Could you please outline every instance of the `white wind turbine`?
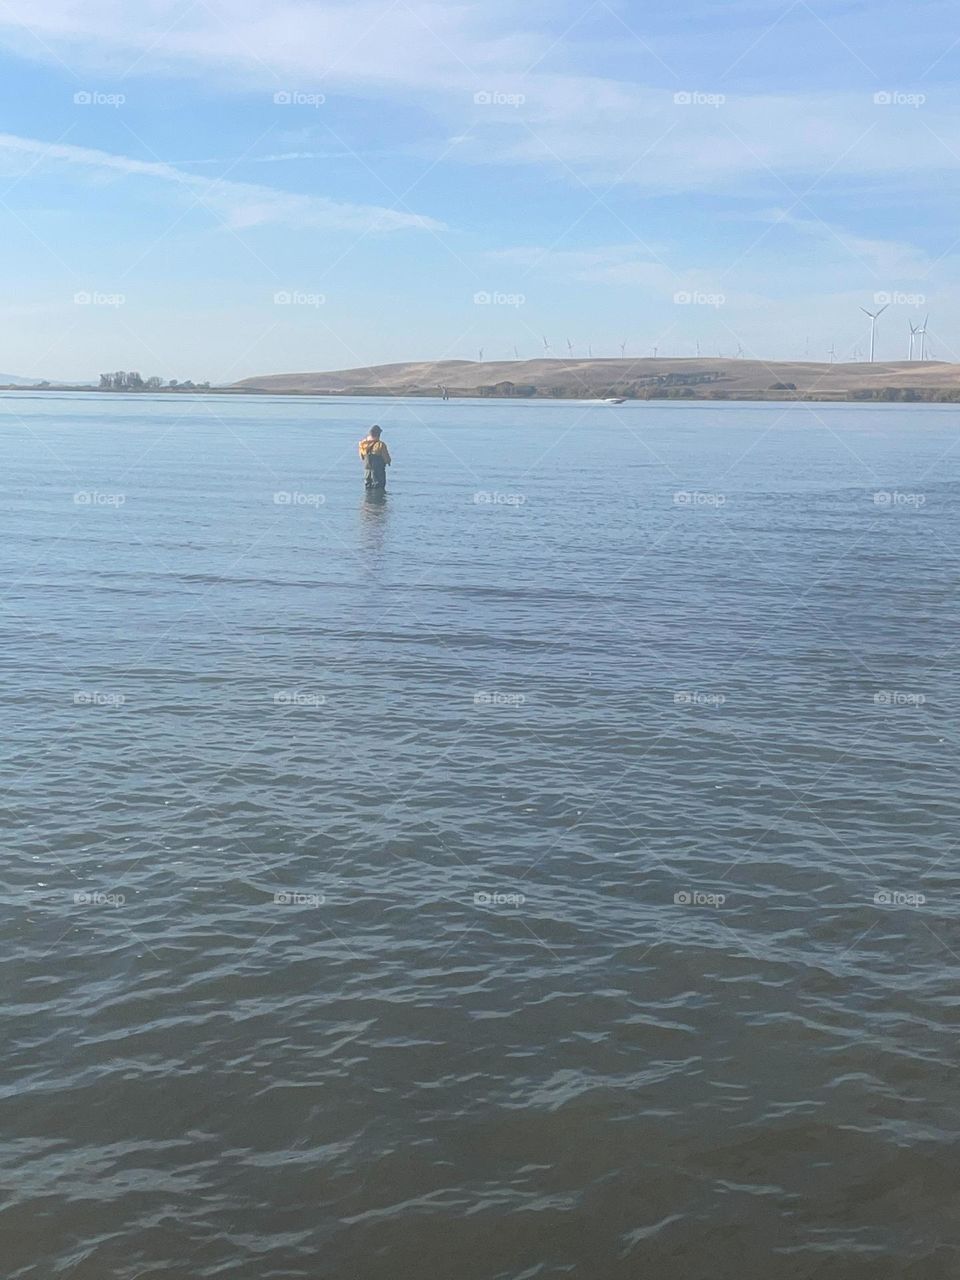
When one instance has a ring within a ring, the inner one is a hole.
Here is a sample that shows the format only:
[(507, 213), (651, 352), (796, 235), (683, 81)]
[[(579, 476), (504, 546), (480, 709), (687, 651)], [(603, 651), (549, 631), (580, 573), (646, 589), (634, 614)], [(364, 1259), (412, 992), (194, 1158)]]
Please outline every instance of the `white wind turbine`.
[(626, 340), (623, 340), (620, 345), (620, 352), (621, 358), (625, 358), (625, 354)]
[(831, 347), (829, 351), (830, 362), (831, 364), (835, 362), (837, 353), (835, 347), (835, 342), (832, 342)]
[(860, 308), (871, 320), (870, 351), (869, 361), (874, 363), (875, 349), (876, 323), (878, 318), (887, 308), (890, 304), (886, 304), (875, 313), (871, 313), (864, 308)]
[(918, 326), (917, 333), (920, 339), (920, 361), (923, 362), (926, 358), (926, 342), (927, 326), (929, 318), (929, 313), (925, 318), (922, 326)]
[(908, 360), (913, 362), (914, 358), (915, 341), (920, 329), (919, 323), (916, 325), (909, 321), (910, 334)]

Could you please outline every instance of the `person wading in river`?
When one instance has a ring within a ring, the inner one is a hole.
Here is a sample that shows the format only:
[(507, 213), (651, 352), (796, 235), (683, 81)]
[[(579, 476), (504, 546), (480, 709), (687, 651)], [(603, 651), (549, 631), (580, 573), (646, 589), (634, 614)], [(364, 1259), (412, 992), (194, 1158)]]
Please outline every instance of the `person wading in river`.
[(369, 490), (386, 490), (386, 468), (392, 461), (388, 448), (381, 438), (381, 427), (374, 425), (366, 436), (359, 444), (359, 452), (365, 468), (365, 487)]

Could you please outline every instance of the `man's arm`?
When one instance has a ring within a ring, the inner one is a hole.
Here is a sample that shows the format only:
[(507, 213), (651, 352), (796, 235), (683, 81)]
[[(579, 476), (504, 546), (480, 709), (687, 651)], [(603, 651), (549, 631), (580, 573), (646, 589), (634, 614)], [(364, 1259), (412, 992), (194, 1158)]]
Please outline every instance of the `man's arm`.
[(384, 462), (388, 465), (392, 465), (392, 459), (386, 444), (381, 445)]

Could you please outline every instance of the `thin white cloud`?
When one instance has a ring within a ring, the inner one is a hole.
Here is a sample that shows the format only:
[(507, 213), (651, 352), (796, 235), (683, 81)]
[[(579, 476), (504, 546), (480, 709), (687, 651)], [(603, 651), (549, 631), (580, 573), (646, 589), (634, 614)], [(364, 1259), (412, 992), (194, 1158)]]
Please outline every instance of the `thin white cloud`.
[[(621, 182), (656, 192), (714, 191), (739, 183), (738, 197), (786, 189), (805, 179), (839, 180), (853, 175), (879, 180), (960, 169), (960, 147), (954, 143), (953, 99), (928, 86), (929, 100), (918, 106), (874, 103), (874, 92), (898, 93), (898, 85), (876, 82), (806, 5), (794, 6), (796, 18), (806, 16), (801, 53), (825, 44), (844, 55), (864, 81), (864, 91), (735, 92), (716, 64), (717, 83), (707, 83), (683, 61), (675, 77), (655, 60), (643, 59), (636, 81), (622, 76), (623, 58), (616, 59), (618, 76), (584, 74), (592, 46), (581, 40), (575, 5), (518, 11), (501, 0), (480, 6), (424, 0), (359, 0), (355, 3), (307, 0), (139, 0), (136, 7), (123, 0), (4, 0), (0, 7), (0, 46), (66, 66), (79, 77), (102, 74), (104, 88), (127, 86), (139, 76), (160, 72), (197, 77), (206, 87), (270, 94), (277, 90), (404, 97), (428, 106), (441, 124), (440, 136), (458, 138), (451, 157), (459, 162), (544, 167), (590, 182)], [(738, 5), (745, 48), (769, 27), (774, 0)], [(630, 19), (641, 37), (650, 26), (664, 36), (663, 21)], [(715, 109), (695, 99), (718, 91), (727, 97)], [(617, 28), (624, 48), (634, 46), (630, 24)], [(704, 16), (716, 19), (731, 6), (707, 5)], [(695, 96), (688, 105), (673, 102), (676, 91)], [(476, 91), (493, 99), (475, 105)], [(563, 38), (569, 22), (578, 34)], [(426, 145), (435, 154), (435, 136)]]
[(341, 160), (355, 158), (360, 155), (365, 156), (394, 153), (365, 150), (361, 151), (332, 150), (323, 152), (313, 151), (290, 151), (261, 155), (248, 155), (241, 158), (221, 156), (179, 160), (173, 163), (179, 168), (190, 166), (207, 166), (216, 165), (224, 168), (238, 164), (269, 164), (281, 162)]
[(207, 207), (233, 228), (272, 226), (302, 229), (384, 232), (406, 230), (439, 230), (444, 225), (424, 215), (377, 206), (356, 204), (281, 191), (267, 186), (199, 177), (162, 162), (146, 161), (94, 149), (63, 144), (50, 144), (45, 141), (0, 133), (0, 168), (11, 175), (56, 167), (76, 168), (103, 176), (113, 173), (126, 177), (152, 179), (178, 188), (191, 201)]
[(789, 199), (807, 192), (813, 179), (819, 186), (855, 175), (871, 181), (960, 170), (960, 146), (955, 144), (952, 108), (933, 93), (916, 107), (897, 100), (876, 102), (874, 92), (721, 93), (699, 88), (658, 89), (600, 79), (544, 75), (527, 84), (522, 105), (474, 109), (469, 134), (456, 150), (457, 159), (479, 164), (546, 165), (590, 183), (624, 184), (663, 194), (728, 189), (739, 198), (765, 190)]
[[(681, 291), (723, 295), (726, 302), (741, 309), (764, 308), (785, 297), (816, 295), (832, 298), (843, 294), (868, 302), (874, 292), (898, 289), (908, 293), (925, 293), (934, 262), (924, 251), (906, 242), (858, 236), (837, 225), (812, 217), (798, 217), (783, 209), (768, 209), (742, 222), (749, 231), (741, 246), (710, 256), (709, 246), (703, 246), (698, 261), (691, 262), (677, 244), (635, 243), (584, 246), (573, 249), (558, 247), (516, 246), (486, 253), (484, 259), (496, 273), (497, 286), (505, 291), (532, 292), (534, 280), (566, 284), (607, 285), (629, 289), (632, 297), (654, 307)], [(953, 255), (935, 263), (940, 281), (956, 279), (958, 264)], [(818, 242), (812, 258), (797, 238)], [(750, 223), (768, 224), (768, 230), (755, 236)]]
[(646, 288), (653, 293), (669, 293), (679, 287), (681, 277), (668, 266), (657, 246), (612, 245), (569, 250), (531, 246), (519, 246), (491, 252), (485, 255), (488, 261), (526, 276), (535, 274), (546, 276), (559, 281), (612, 284)]
[(536, 60), (550, 46), (550, 34), (517, 32), (515, 13), (501, 0), (491, 0), (486, 6), (446, 5), (433, 0), (326, 0), (321, 5), (308, 0), (213, 0), (200, 4), (176, 0), (141, 0), (133, 7), (125, 0), (5, 0), (0, 9), (0, 40), (20, 52), (36, 58), (61, 59), (76, 69), (96, 67), (122, 74), (128, 68), (222, 75), (225, 82), (278, 87), (374, 86), (453, 87), (469, 84), (481, 89), (485, 74), (511, 66), (518, 72)]
[(825, 243), (828, 248), (845, 250), (850, 256), (867, 261), (874, 270), (895, 281), (907, 278), (922, 279), (933, 266), (930, 257), (920, 249), (906, 242), (865, 237), (851, 233), (844, 228), (813, 218), (797, 216), (784, 209), (775, 209), (758, 214), (758, 220), (789, 228), (803, 235)]

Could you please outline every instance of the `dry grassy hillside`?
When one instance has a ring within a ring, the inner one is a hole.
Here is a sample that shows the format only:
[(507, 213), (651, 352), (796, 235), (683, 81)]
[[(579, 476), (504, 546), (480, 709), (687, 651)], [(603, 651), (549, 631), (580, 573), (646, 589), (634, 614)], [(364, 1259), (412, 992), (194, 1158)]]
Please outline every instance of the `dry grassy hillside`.
[(278, 374), (248, 378), (234, 384), (235, 389), (272, 393), (435, 395), (442, 384), (454, 395), (505, 394), (593, 398), (612, 394), (649, 395), (661, 390), (698, 395), (766, 398), (781, 393), (844, 398), (851, 393), (892, 389), (930, 393), (960, 391), (960, 366), (937, 362), (913, 362), (837, 364), (720, 359), (647, 359), (541, 360), (509, 362), (450, 361), (399, 363), (329, 372)]

